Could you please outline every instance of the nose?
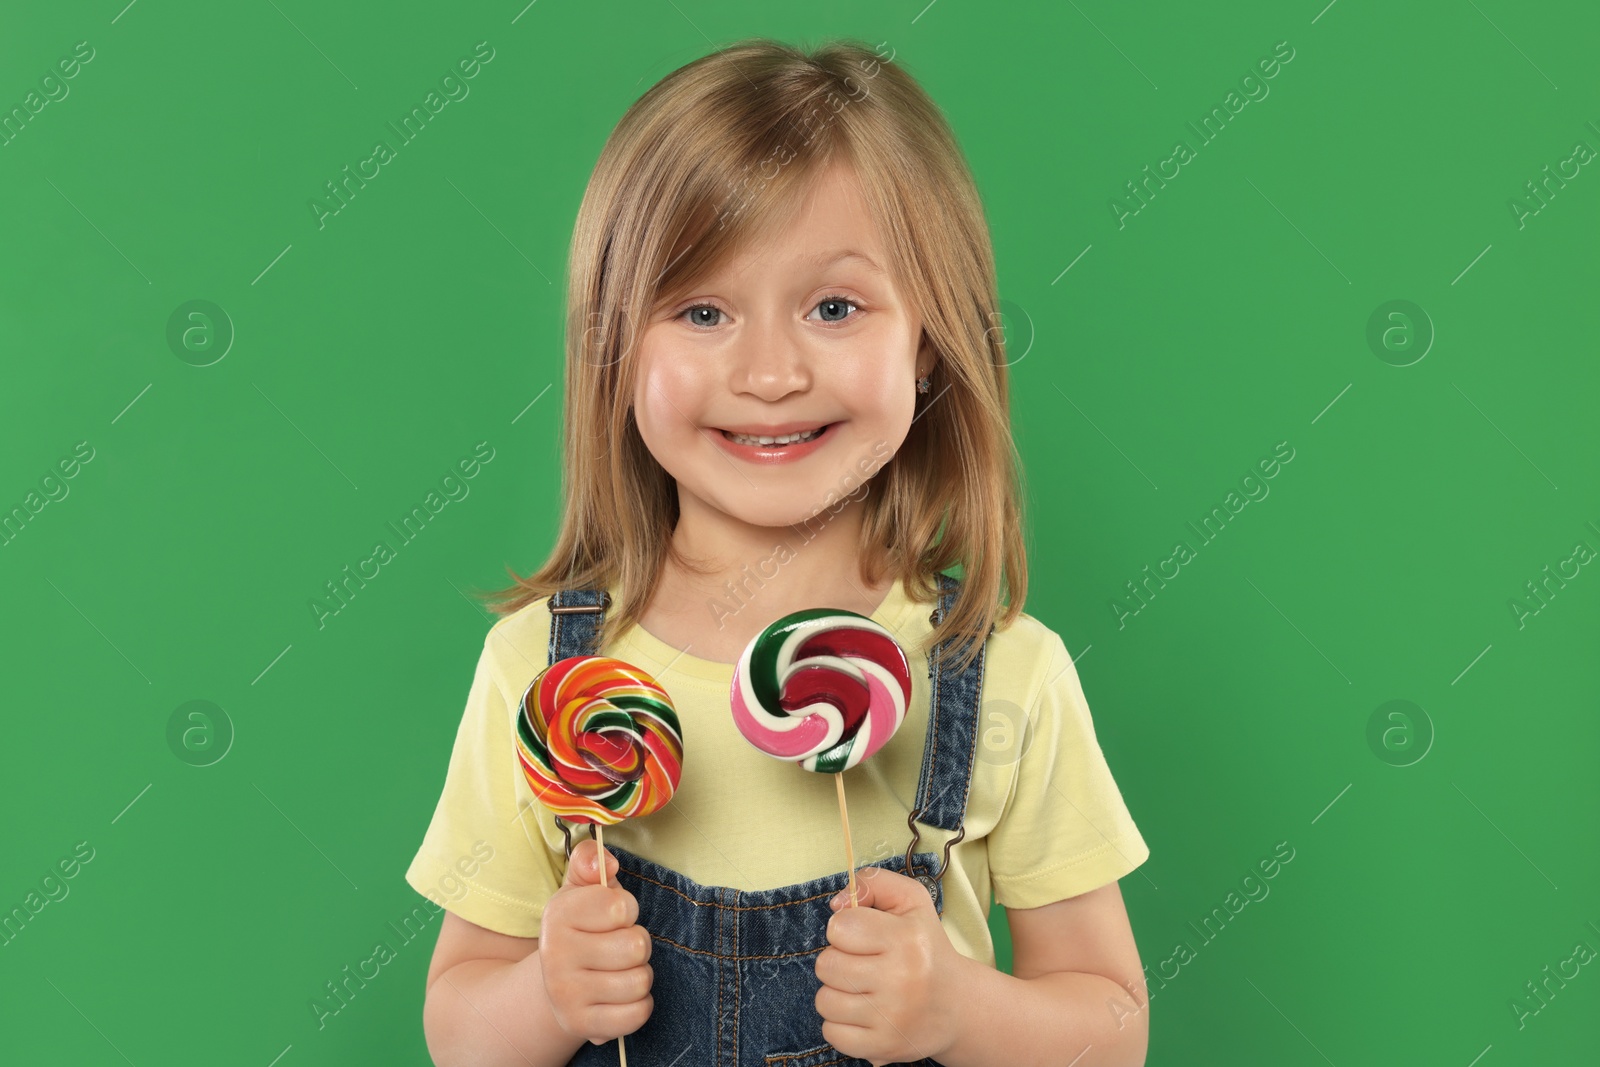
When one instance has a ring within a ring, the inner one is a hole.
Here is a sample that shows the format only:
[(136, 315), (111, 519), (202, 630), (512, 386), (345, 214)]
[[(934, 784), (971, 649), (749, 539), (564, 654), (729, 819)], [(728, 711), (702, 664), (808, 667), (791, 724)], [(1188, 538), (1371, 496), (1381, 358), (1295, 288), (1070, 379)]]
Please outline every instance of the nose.
[(799, 325), (788, 321), (782, 312), (751, 316), (751, 325), (734, 349), (734, 363), (730, 373), (730, 386), (733, 392), (750, 394), (767, 401), (777, 401), (791, 393), (808, 389), (812, 380), (810, 357), (801, 338)]

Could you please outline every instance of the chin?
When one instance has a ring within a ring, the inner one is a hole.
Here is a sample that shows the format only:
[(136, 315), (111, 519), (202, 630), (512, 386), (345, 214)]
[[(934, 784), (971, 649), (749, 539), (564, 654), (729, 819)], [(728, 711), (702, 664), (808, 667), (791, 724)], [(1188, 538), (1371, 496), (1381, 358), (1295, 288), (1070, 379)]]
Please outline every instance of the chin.
[(814, 527), (819, 527), (835, 518), (851, 501), (836, 494), (830, 500), (827, 491), (814, 495), (808, 494), (798, 498), (791, 498), (780, 505), (762, 506), (749, 498), (718, 503), (718, 508), (732, 518), (749, 525), (776, 529), (799, 526), (808, 522)]
[(828, 514), (824, 508), (819, 515), (815, 506), (809, 505), (801, 508), (790, 507), (767, 509), (754, 509), (745, 507), (725, 512), (732, 517), (749, 525), (775, 529), (782, 529), (798, 526), (810, 520), (815, 526)]

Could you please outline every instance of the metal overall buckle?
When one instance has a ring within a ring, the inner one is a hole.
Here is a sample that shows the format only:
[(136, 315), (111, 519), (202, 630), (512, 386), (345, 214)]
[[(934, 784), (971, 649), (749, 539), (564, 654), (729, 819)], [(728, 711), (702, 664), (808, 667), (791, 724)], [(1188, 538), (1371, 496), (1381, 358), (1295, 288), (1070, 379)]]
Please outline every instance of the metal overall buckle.
[[(943, 877), (948, 867), (951, 848), (965, 837), (964, 819), (953, 838), (945, 843), (941, 865), (938, 871), (931, 875), (923, 873), (913, 873), (911, 856), (920, 840), (920, 834), (915, 821), (923, 813), (923, 809), (919, 807), (909, 812), (907, 821), (912, 837), (904, 856), (906, 874), (918, 880), (935, 900), (935, 886)], [(929, 617), (930, 623), (936, 627), (942, 622), (944, 615), (942, 607), (936, 605)], [(937, 648), (933, 654), (937, 657), (943, 648)], [(990, 634), (995, 629), (991, 625)]]
[(923, 885), (936, 904), (935, 886), (943, 877), (949, 865), (950, 849), (964, 838), (965, 832), (964, 821), (954, 836), (944, 844), (941, 867), (934, 874), (918, 873), (913, 872), (911, 856), (920, 840), (920, 833), (916, 825), (916, 818), (922, 814), (922, 808), (917, 808), (908, 814), (908, 826), (912, 833), (912, 839), (906, 850), (904, 859), (907, 875), (914, 878)]
[(600, 603), (596, 605), (551, 606), (547, 608), (548, 612), (553, 615), (560, 614), (595, 613), (602, 612), (611, 606), (612, 600), (609, 591), (602, 590)]

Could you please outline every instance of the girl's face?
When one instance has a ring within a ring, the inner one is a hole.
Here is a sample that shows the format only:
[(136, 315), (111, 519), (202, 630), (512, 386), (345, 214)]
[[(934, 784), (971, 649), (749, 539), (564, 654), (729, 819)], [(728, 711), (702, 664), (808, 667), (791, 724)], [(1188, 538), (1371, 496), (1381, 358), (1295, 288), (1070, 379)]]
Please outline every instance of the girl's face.
[[(931, 349), (920, 346), (921, 323), (886, 272), (882, 243), (850, 170), (838, 164), (821, 176), (784, 230), (765, 237), (691, 292), (653, 315), (641, 335), (634, 400), (635, 421), (651, 454), (677, 482), (684, 518), (708, 508), (745, 524), (768, 527), (795, 525), (853, 495), (896, 452), (909, 431), (916, 401), (915, 379), (931, 370)], [(785, 443), (783, 435), (820, 431), (816, 439)], [(781, 438), (763, 445), (757, 437)]]

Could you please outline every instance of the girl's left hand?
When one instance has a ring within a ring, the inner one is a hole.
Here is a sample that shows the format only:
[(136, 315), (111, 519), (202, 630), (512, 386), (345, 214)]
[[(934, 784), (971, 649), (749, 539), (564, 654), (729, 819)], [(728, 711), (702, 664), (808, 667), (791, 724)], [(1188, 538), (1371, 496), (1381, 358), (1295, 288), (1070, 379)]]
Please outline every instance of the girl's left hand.
[(842, 1054), (867, 1060), (874, 1065), (938, 1057), (955, 1042), (961, 1011), (962, 984), (970, 960), (955, 949), (943, 929), (929, 892), (920, 882), (880, 867), (858, 869), (858, 907), (850, 907), (848, 890), (841, 891), (829, 902), (835, 911), (826, 928), (829, 945), (817, 957), (815, 973), (822, 984), (814, 1003), (823, 1020), (822, 1036)]

